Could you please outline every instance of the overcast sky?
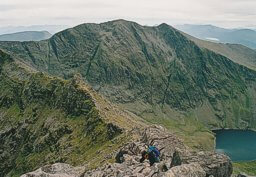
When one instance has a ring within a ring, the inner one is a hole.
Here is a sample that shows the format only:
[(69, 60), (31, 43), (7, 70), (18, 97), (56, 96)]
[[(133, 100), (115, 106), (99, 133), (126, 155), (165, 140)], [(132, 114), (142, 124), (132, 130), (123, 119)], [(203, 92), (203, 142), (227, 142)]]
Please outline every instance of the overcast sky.
[(155, 25), (164, 22), (172, 25), (177, 24), (182, 24), (186, 23), (193, 24), (211, 24), (224, 27), (256, 27), (256, 0), (0, 0), (0, 27), (11, 25), (14, 26), (40, 25), (44, 24), (53, 25), (68, 25), (73, 26), (81, 23), (94, 22), (102, 22), (114, 19), (123, 19), (135, 21), (145, 25)]

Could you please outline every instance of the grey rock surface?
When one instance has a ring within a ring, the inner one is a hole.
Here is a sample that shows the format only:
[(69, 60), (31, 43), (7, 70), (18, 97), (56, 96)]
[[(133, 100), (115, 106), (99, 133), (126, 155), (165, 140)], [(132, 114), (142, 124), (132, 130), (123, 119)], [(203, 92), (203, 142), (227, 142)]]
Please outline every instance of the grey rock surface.
[[(91, 171), (85, 173), (85, 177), (93, 176), (97, 177), (110, 176), (114, 176), (118, 177), (125, 176), (134, 176), (138, 177), (142, 176), (159, 177), (202, 177), (206, 176), (223, 177), (227, 177), (231, 176), (232, 172), (232, 165), (230, 159), (226, 155), (220, 154), (213, 152), (196, 152), (185, 146), (182, 141), (172, 134), (167, 132), (164, 128), (157, 126), (159, 127), (151, 127), (146, 129), (141, 135), (141, 139), (137, 142), (133, 142), (125, 146), (117, 153), (116, 160), (117, 163), (107, 165)], [(159, 148), (161, 154), (160, 159), (161, 159), (160, 163), (157, 163), (152, 166), (149, 165), (148, 160), (141, 164), (139, 161), (141, 152), (146, 149), (148, 145), (153, 145)]]
[[(115, 158), (117, 163), (110, 164), (110, 163), (92, 170), (83, 173), (84, 168), (75, 168), (66, 164), (55, 164), (51, 166), (47, 166), (39, 169), (34, 172), (21, 176), (24, 177), (31, 177), (29, 176), (41, 177), (45, 176), (54, 177), (59, 175), (66, 177), (81, 177), (79, 176), (88, 177), (133, 177), (207, 177), (211, 176), (218, 177), (230, 177), (232, 173), (232, 165), (230, 159), (225, 155), (212, 152), (196, 152), (185, 146), (181, 140), (174, 135), (168, 132), (163, 128), (159, 126), (152, 126), (154, 127), (149, 127), (143, 131), (138, 131), (138, 140), (124, 145), (117, 153)], [(161, 151), (160, 162), (150, 166), (147, 160), (140, 164), (141, 152), (146, 149), (147, 149), (148, 145), (154, 145)]]
[(38, 169), (38, 170), (23, 175), (20, 177), (79, 177), (83, 176), (83, 175), (85, 168), (83, 167), (74, 167), (70, 165), (63, 163), (58, 163), (51, 165), (47, 165)]
[(206, 173), (200, 165), (195, 163), (190, 163), (192, 164), (185, 164), (171, 168), (172, 169), (167, 172), (166, 171), (165, 177), (182, 177), (186, 176), (187, 177), (205, 177), (206, 175)]

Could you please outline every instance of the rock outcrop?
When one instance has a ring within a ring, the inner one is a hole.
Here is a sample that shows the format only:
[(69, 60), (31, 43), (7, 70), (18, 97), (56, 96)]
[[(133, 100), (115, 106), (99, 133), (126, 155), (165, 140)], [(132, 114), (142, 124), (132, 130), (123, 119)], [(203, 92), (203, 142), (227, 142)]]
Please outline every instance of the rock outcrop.
[(70, 165), (63, 163), (58, 163), (51, 165), (47, 165), (43, 167), (42, 167), (37, 170), (33, 172), (22, 175), (21, 177), (35, 177), (39, 176), (44, 177), (82, 177), (82, 176), (84, 172), (84, 167), (74, 167)]
[[(12, 58), (8, 55), (0, 50), (0, 177), (9, 176), (17, 176), (41, 167), (47, 164), (59, 163), (82, 164), (89, 161), (95, 163), (102, 163), (103, 158), (96, 152), (105, 150), (109, 153), (115, 152), (119, 147), (120, 141), (126, 141), (127, 136), (122, 139), (123, 129), (120, 122), (128, 121), (125, 116), (113, 111), (111, 103), (107, 104), (105, 100), (91, 91), (85, 84), (78, 82), (75, 78), (68, 81), (39, 72), (32, 70), (26, 65)], [(125, 127), (134, 127), (131, 120)], [(112, 117), (118, 117), (118, 121), (113, 120)], [(106, 105), (110, 110), (105, 112)], [(107, 153), (100, 153), (105, 156)]]
[[(137, 140), (126, 145), (119, 150), (116, 155), (116, 163), (111, 164), (109, 163), (90, 171), (86, 171), (83, 175), (85, 177), (102, 177), (107, 176), (122, 177), (126, 176), (143, 177), (147, 176), (150, 177), (211, 177), (209, 176), (218, 177), (230, 177), (232, 173), (232, 165), (230, 160), (227, 156), (213, 152), (196, 152), (185, 146), (181, 140), (180, 140), (174, 135), (168, 132), (164, 128), (157, 126), (159, 127), (150, 127), (143, 131), (134, 131), (135, 134), (138, 135)], [(154, 145), (158, 147), (161, 153), (160, 159), (160, 163), (156, 163), (151, 167), (147, 161), (140, 163), (139, 161), (141, 157), (141, 152), (146, 149), (148, 145)], [(36, 174), (35, 177), (42, 177), (40, 169), (30, 174)]]
[(204, 177), (206, 176), (206, 172), (203, 169), (199, 164), (191, 163), (193, 164), (186, 164), (174, 167), (165, 174), (166, 177), (185, 177), (183, 176), (192, 177)]

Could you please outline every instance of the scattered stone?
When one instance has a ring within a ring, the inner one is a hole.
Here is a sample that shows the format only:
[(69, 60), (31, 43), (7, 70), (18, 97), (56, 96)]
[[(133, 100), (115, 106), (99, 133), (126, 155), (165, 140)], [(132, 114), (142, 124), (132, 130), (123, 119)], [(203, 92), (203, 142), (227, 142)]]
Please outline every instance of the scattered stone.
[[(145, 131), (139, 132), (138, 140), (125, 145), (118, 151), (115, 157), (117, 163), (110, 164), (106, 164), (93, 170), (87, 171), (83, 174), (82, 171), (75, 171), (73, 167), (66, 165), (59, 166), (53, 165), (46, 168), (44, 167), (34, 172), (26, 174), (27, 176), (22, 177), (29, 177), (34, 174), (38, 177), (41, 175), (53, 175), (48, 177), (54, 177), (60, 174), (65, 177), (75, 177), (81, 175), (84, 177), (123, 177), (127, 176), (132, 177), (207, 177), (211, 176), (218, 177), (230, 177), (232, 173), (232, 165), (230, 159), (225, 155), (212, 152), (196, 152), (185, 146), (181, 140), (160, 126), (155, 126), (151, 127), (148, 127)], [(150, 167), (148, 160), (146, 160), (142, 163), (140, 163), (141, 153), (144, 149), (145, 151), (149, 145), (154, 145), (159, 149), (161, 154), (160, 159), (160, 163), (156, 163)]]
[(81, 177), (84, 175), (85, 169), (84, 167), (74, 167), (70, 165), (63, 163), (58, 163), (51, 165), (47, 165), (38, 169), (38, 170), (23, 175), (20, 177)]
[(185, 164), (178, 166), (176, 166), (172, 168), (167, 173), (166, 171), (165, 177), (206, 177), (206, 173), (202, 167), (198, 164), (196, 163), (192, 163), (190, 164)]

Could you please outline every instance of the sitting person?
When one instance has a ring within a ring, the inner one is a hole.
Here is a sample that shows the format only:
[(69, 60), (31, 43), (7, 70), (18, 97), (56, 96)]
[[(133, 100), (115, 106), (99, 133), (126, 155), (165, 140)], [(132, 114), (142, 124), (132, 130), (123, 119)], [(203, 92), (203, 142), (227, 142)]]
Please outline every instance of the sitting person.
[(155, 163), (156, 163), (160, 162), (159, 155), (160, 157), (160, 153), (158, 149), (154, 146), (149, 146), (148, 150), (147, 151), (143, 151), (142, 154), (142, 158), (140, 160), (141, 164), (145, 159), (148, 159), (150, 163), (150, 167), (151, 166)]

